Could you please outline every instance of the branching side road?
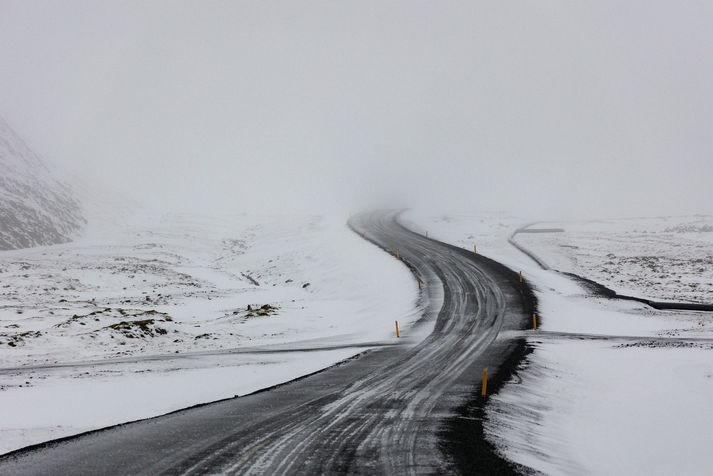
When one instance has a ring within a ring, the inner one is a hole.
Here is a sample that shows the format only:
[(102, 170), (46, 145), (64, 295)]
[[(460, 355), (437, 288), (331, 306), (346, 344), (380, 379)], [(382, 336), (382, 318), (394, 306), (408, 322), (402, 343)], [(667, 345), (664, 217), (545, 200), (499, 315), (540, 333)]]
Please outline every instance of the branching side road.
[[(480, 374), (485, 366), (494, 378), (488, 386), (493, 391), (513, 370), (524, 347), (522, 336), (502, 331), (527, 329), (535, 302), (527, 285), (519, 282), (516, 273), (491, 260), (414, 233), (399, 225), (396, 212), (379, 212), (355, 216), (350, 223), (353, 229), (384, 249), (399, 254), (424, 284), (425, 312), (419, 326), (433, 325), (433, 332), (420, 342), (411, 342), (406, 335), (401, 345), (373, 350), (340, 365), (271, 390), (92, 433), (13, 454), (0, 458), (0, 474), (203, 474), (207, 473), (316, 474), (333, 473), (398, 474), (457, 472), (507, 473), (515, 469), (499, 458), (484, 439), (478, 413), (482, 403), (479, 396)], [(388, 315), (383, 325), (393, 325)]]

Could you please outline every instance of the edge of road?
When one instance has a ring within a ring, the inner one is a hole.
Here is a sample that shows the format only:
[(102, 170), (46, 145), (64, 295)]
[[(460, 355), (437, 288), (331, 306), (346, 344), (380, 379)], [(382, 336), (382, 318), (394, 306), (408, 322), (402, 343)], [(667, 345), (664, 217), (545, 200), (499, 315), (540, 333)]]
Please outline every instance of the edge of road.
[[(505, 359), (496, 367), (489, 367), (488, 394), (484, 399), (481, 395), (481, 384), (480, 373), (482, 369), (476, 360), (465, 377), (471, 381), (463, 383), (470, 388), (470, 397), (456, 409), (454, 414), (446, 420), (440, 433), (441, 441), (441, 449), (453, 460), (454, 470), (461, 474), (481, 474), (486, 473), (490, 475), (525, 473), (528, 469), (507, 459), (499, 451), (495, 443), (487, 438), (484, 423), (486, 419), (485, 411), (491, 396), (498, 394), (505, 384), (526, 368), (527, 364), (526, 357), (535, 349), (528, 341), (526, 335), (507, 337), (499, 336), (490, 347), (500, 347), (495, 351), (505, 355)], [(521, 281), (518, 273), (501, 263), (488, 257), (454, 245), (431, 238), (403, 223), (400, 212), (395, 219), (397, 225), (426, 239), (439, 243), (468, 258), (502, 278), (499, 284), (509, 287), (518, 293), (521, 307), (519, 327), (523, 330), (529, 329), (530, 317), (535, 312), (541, 320), (538, 310), (538, 300), (530, 283), (525, 278)]]

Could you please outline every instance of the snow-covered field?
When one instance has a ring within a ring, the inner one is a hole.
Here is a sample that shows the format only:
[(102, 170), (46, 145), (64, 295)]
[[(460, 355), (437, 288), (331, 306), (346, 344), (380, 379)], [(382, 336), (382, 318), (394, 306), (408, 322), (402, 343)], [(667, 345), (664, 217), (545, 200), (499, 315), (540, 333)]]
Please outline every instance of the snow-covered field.
[(325, 367), (356, 354), (373, 344), (393, 342), (392, 321), (397, 318), (405, 329), (417, 316), (417, 287), (406, 267), (348, 230), (342, 217), (296, 216), (145, 216), (91, 227), (83, 238), (73, 243), (0, 253), (0, 452), (78, 432), (155, 415), (196, 404), (251, 392)]
[(522, 233), (517, 235), (517, 241), (533, 252), (553, 268), (587, 277), (623, 294), (663, 301), (682, 301), (704, 303), (713, 303), (713, 216), (692, 216), (688, 217), (672, 217), (642, 218), (570, 223), (538, 223), (531, 228), (562, 228), (564, 233)]
[[(431, 236), (471, 250), (476, 242), (479, 252), (522, 272), (536, 288), (541, 317), (540, 330), (527, 337), (534, 350), (526, 359), (517, 376), (489, 401), (485, 431), (506, 458), (545, 474), (710, 474), (713, 456), (708, 447), (713, 439), (713, 411), (709, 400), (713, 392), (713, 314), (701, 312), (658, 311), (636, 302), (597, 298), (564, 274), (540, 269), (534, 262), (506, 242), (511, 232), (524, 224), (525, 220), (493, 214), (467, 215), (431, 215), (408, 212), (402, 221), (417, 230), (428, 231)], [(587, 247), (577, 248), (577, 262), (596, 268), (598, 259), (605, 259), (612, 242), (622, 243), (616, 252), (622, 255), (624, 244), (631, 256), (656, 256), (660, 263), (676, 263), (701, 254), (705, 231), (690, 231), (688, 218), (651, 219), (652, 229), (644, 227), (645, 219), (632, 223), (617, 220), (611, 228), (599, 223), (605, 241), (597, 241), (597, 232), (591, 229), (587, 236), (593, 253), (587, 257)], [(542, 253), (545, 260), (568, 263), (570, 248), (565, 246)], [(639, 235), (666, 235), (664, 240), (644, 239), (639, 250), (632, 237), (634, 228)], [(682, 267), (674, 265), (674, 269), (660, 271), (677, 279)], [(661, 289), (681, 289), (677, 283), (668, 288), (666, 278), (660, 276)], [(688, 299), (706, 301), (706, 295), (687, 293)], [(551, 239), (537, 234), (533, 239)]]

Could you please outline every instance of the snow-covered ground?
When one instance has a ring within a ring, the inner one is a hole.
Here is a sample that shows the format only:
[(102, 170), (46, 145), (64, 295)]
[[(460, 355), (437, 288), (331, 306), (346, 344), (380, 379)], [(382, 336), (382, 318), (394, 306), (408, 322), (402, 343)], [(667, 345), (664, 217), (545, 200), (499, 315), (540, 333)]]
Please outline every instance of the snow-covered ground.
[[(510, 233), (526, 222), (522, 219), (494, 214), (464, 215), (438, 215), (408, 212), (402, 221), (416, 230), (428, 231), (431, 236), (471, 250), (476, 243), (479, 252), (522, 272), (535, 287), (541, 314), (540, 330), (527, 338), (534, 350), (526, 359), (518, 375), (490, 400), (486, 413), (486, 432), (506, 458), (546, 474), (710, 474), (713, 456), (709, 449), (713, 436), (713, 412), (710, 401), (713, 390), (713, 314), (700, 312), (658, 311), (636, 302), (597, 298), (568, 277), (553, 270), (543, 271), (529, 258), (506, 242)], [(612, 241), (628, 244), (631, 255), (658, 257), (661, 263), (675, 263), (674, 257), (701, 255), (702, 230), (690, 231), (688, 219), (664, 219), (670, 230), (687, 230), (680, 241), (676, 232), (660, 230), (661, 234), (671, 234), (660, 248), (655, 247), (656, 240), (645, 240), (640, 251), (626, 230), (637, 229), (642, 236), (652, 234), (639, 219), (635, 224), (618, 221), (603, 234), (608, 240), (593, 248), (592, 257), (577, 257), (597, 267), (597, 259)], [(554, 248), (542, 258), (566, 261)], [(681, 271), (664, 269), (660, 272), (676, 277)], [(706, 300), (704, 295), (687, 295), (692, 299)], [(596, 243), (596, 232), (592, 231), (588, 238)], [(577, 252), (587, 253), (582, 246)]]
[[(347, 229), (344, 217), (296, 216), (158, 216), (149, 214), (110, 224), (95, 223), (80, 240), (64, 245), (0, 252), (0, 452), (59, 437), (253, 391), (312, 372), (356, 354), (376, 343), (393, 342), (393, 319), (398, 319), (404, 329), (419, 316), (416, 308), (417, 286), (407, 268)], [(302, 352), (264, 353), (268, 350), (298, 349)]]
[(713, 216), (691, 216), (687, 217), (671, 217), (641, 218), (569, 223), (538, 223), (531, 228), (562, 228), (564, 233), (519, 233), (516, 240), (553, 268), (581, 275), (598, 282), (622, 294), (659, 300), (713, 303)]

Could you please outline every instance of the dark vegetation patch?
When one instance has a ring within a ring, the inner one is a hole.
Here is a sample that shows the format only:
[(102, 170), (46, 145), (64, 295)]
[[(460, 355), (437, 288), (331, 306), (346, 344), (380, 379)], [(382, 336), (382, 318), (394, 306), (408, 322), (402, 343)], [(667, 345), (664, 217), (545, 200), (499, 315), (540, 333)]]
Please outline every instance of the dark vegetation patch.
[(259, 317), (266, 317), (277, 314), (279, 308), (270, 304), (265, 304), (261, 305), (249, 305), (244, 309), (238, 309), (233, 311), (231, 315), (234, 316), (239, 316), (245, 319)]
[(713, 225), (707, 224), (702, 225), (686, 224), (682, 224), (671, 227), (668, 227), (663, 230), (666, 233), (709, 233), (713, 232)]
[(265, 304), (261, 306), (253, 308), (249, 305), (247, 310), (246, 317), (264, 317), (276, 314), (278, 309), (278, 308), (269, 304)]
[(713, 349), (713, 343), (709, 343), (689, 342), (677, 340), (668, 341), (662, 340), (642, 340), (642, 341), (620, 344), (613, 347), (616, 348), (685, 348), (708, 349), (708, 350)]
[(154, 319), (142, 319), (144, 320), (124, 321), (108, 326), (109, 329), (119, 332), (128, 338), (155, 337), (155, 336), (167, 334), (167, 330), (156, 326)]
[(115, 318), (121, 318), (121, 319), (142, 317), (171, 323), (172, 319), (168, 314), (151, 309), (147, 310), (135, 309), (113, 308), (100, 308), (86, 314), (75, 314), (67, 320), (54, 326), (57, 327), (68, 327), (73, 324), (85, 326), (88, 320), (100, 321), (101, 316), (108, 319)]
[(0, 344), (4, 344), (10, 347), (17, 347), (25, 344), (25, 340), (33, 338), (39, 337), (43, 334), (38, 331), (27, 331), (27, 332), (8, 334), (0, 334)]

